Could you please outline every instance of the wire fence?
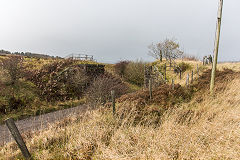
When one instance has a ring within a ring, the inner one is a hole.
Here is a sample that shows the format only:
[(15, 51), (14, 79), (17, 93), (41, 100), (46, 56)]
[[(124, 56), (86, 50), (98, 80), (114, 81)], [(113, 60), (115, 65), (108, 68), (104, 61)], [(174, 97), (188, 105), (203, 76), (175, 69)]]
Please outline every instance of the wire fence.
[[(193, 66), (193, 69), (183, 72), (181, 69), (180, 72), (175, 72), (173, 67), (172, 69), (174, 70), (167, 70), (166, 63), (164, 69), (160, 71), (157, 67), (153, 66), (145, 66), (144, 75), (144, 88), (149, 88), (149, 84), (151, 80), (152, 84), (150, 85), (153, 87), (157, 87), (162, 84), (168, 84), (172, 85), (172, 88), (174, 88), (174, 85), (178, 83), (181, 83), (182, 86), (190, 87), (189, 86), (199, 79), (200, 75), (200, 67), (203, 66), (199, 63), (200, 64), (196, 64), (194, 68)], [(170, 76), (169, 77), (169, 72), (172, 71), (174, 72), (170, 74), (172, 75)], [(206, 65), (205, 63), (204, 65)]]
[[(24, 134), (22, 135), (29, 133), (34, 133), (40, 131), (44, 129), (47, 129), (50, 125), (63, 120), (64, 119), (72, 116), (73, 115), (81, 113), (85, 111), (86, 106), (78, 106), (80, 107), (76, 107), (62, 110), (53, 112), (51, 113), (43, 114), (38, 116), (32, 117), (22, 120), (17, 120), (15, 123), (21, 134), (22, 133)], [(10, 132), (6, 125), (6, 124), (0, 126), (0, 146), (3, 146), (8, 143), (14, 141), (13, 137), (12, 137)]]

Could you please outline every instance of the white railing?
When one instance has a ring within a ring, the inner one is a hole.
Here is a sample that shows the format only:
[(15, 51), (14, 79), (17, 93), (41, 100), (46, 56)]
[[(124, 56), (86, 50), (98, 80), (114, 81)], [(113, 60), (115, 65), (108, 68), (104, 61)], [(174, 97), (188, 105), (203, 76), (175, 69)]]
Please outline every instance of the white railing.
[(89, 61), (95, 61), (93, 57), (93, 55), (79, 54), (71, 54), (65, 57), (65, 59), (82, 60)]

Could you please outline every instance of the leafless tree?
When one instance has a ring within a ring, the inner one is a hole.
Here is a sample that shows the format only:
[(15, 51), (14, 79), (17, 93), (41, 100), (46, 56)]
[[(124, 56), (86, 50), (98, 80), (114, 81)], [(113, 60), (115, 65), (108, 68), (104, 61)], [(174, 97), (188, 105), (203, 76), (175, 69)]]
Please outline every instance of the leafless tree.
[(162, 63), (162, 59), (163, 57), (171, 61), (173, 59), (175, 59), (181, 57), (183, 55), (183, 51), (180, 50), (180, 45), (174, 40), (166, 39), (162, 42), (160, 42), (156, 44), (152, 44), (148, 47), (149, 49), (149, 55), (153, 56), (154, 58), (159, 59)]
[(159, 59), (160, 61), (161, 63), (162, 61), (163, 56), (162, 51), (163, 51), (161, 47), (161, 44), (159, 43), (155, 44), (153, 43), (148, 47), (149, 49), (149, 55), (155, 58), (155, 59)]

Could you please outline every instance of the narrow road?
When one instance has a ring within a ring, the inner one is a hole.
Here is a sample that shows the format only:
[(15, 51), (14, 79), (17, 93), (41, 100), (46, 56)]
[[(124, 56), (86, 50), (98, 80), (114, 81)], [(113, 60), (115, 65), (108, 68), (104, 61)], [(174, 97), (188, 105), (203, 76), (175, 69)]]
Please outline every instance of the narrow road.
[[(28, 118), (21, 120), (15, 122), (21, 134), (32, 131), (38, 131), (47, 127), (51, 124), (58, 121), (62, 120), (70, 115), (77, 114), (81, 114), (87, 111), (87, 107), (86, 105), (82, 105), (77, 107), (66, 109), (53, 112), (42, 115), (37, 116)], [(9, 142), (13, 141), (13, 139), (8, 129), (5, 124), (4, 125), (0, 125), (0, 146), (1, 146)]]

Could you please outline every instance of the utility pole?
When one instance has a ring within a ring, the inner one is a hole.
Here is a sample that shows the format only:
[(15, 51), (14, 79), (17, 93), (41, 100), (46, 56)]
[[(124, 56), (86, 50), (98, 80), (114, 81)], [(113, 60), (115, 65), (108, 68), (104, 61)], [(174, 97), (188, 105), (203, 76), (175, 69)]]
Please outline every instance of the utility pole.
[(217, 24), (216, 36), (215, 40), (214, 53), (214, 61), (212, 67), (211, 81), (210, 86), (210, 92), (212, 96), (214, 93), (215, 78), (216, 72), (217, 62), (218, 56), (219, 44), (220, 38), (221, 24), (222, 16), (223, 4), (223, 0), (219, 0), (219, 7), (218, 11)]

